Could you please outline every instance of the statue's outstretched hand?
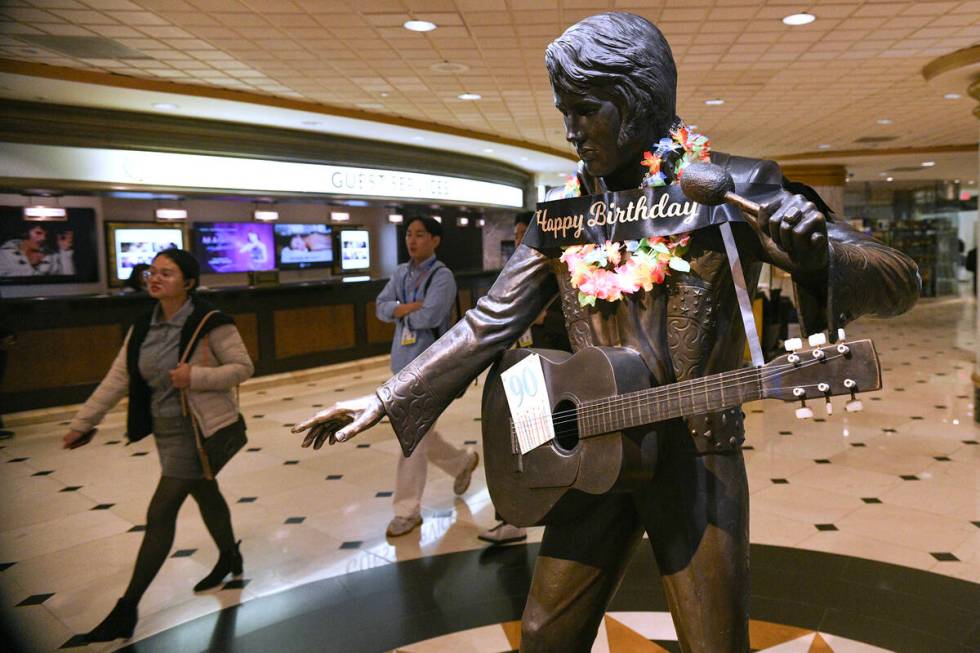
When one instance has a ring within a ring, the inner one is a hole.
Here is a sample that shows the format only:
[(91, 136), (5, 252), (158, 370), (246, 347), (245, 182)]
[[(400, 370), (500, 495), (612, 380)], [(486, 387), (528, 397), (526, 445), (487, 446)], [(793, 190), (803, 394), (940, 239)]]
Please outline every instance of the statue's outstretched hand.
[(826, 216), (802, 195), (787, 195), (763, 206), (756, 229), (771, 262), (792, 273), (812, 273), (825, 271), (829, 261), (829, 253)]
[(353, 399), (339, 402), (328, 408), (318, 412), (311, 418), (295, 426), (290, 430), (294, 433), (307, 432), (302, 443), (303, 448), (312, 445), (316, 449), (320, 449), (325, 441), (332, 445), (338, 442), (343, 442), (378, 423), (385, 414), (383, 405), (375, 393)]

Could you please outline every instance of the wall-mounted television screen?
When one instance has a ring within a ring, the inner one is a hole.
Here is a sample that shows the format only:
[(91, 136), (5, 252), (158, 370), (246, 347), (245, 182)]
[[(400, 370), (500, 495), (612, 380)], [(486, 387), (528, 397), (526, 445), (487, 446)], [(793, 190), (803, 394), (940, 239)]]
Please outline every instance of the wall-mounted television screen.
[(274, 224), (275, 246), (279, 268), (284, 270), (331, 267), (334, 259), (332, 230), (330, 226), (323, 224)]
[(342, 272), (364, 270), (370, 268), (369, 232), (365, 229), (344, 229), (339, 232), (340, 254), (340, 268)]
[(134, 267), (139, 264), (150, 264), (155, 256), (162, 250), (174, 248), (184, 249), (186, 240), (184, 225), (175, 225), (148, 223), (107, 223), (106, 228), (109, 269), (108, 281), (111, 286), (117, 286), (129, 279)]
[(271, 270), (275, 268), (275, 246), (272, 225), (256, 223), (194, 223), (195, 242), (194, 252), (204, 273), (227, 273)]
[(0, 284), (80, 283), (98, 281), (98, 264), (95, 211), (89, 208), (68, 208), (66, 220), (41, 222), (24, 220), (23, 207), (17, 206), (0, 207)]

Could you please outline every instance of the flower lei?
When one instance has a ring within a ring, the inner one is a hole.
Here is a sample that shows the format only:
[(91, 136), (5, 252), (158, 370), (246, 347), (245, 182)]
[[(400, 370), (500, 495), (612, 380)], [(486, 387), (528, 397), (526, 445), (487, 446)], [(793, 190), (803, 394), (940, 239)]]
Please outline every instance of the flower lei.
[[(578, 290), (578, 301), (581, 306), (595, 306), (596, 300), (619, 301), (626, 294), (632, 294), (641, 290), (650, 291), (654, 285), (664, 284), (671, 271), (690, 272), (690, 264), (683, 258), (688, 249), (691, 234), (679, 234), (666, 237), (652, 237), (636, 241), (614, 242), (607, 241), (602, 245), (593, 244), (573, 245), (565, 248), (560, 260), (568, 266), (572, 286)], [(662, 187), (679, 182), (685, 168), (693, 162), (709, 161), (710, 140), (679, 121), (670, 131), (671, 138), (663, 138), (644, 153), (641, 163), (646, 168), (641, 187)], [(580, 184), (576, 175), (565, 184), (563, 198), (581, 196)]]

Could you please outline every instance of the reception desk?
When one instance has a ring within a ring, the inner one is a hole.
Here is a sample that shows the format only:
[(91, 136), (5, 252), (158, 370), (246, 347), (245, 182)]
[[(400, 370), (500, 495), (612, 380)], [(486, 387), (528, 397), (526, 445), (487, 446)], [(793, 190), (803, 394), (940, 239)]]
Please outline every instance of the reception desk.
[[(297, 370), (388, 353), (394, 327), (375, 318), (375, 300), (386, 280), (347, 282), (332, 280), (294, 284), (201, 289), (199, 295), (233, 316), (259, 375)], [(16, 333), (16, 341), (7, 352), (7, 364), (0, 388), (3, 396), (0, 412), (7, 413), (84, 401), (106, 373), (134, 318), (152, 306), (152, 300), (144, 295), (97, 295), (3, 300), (4, 323)], [(497, 271), (457, 272), (458, 304), (463, 312), (490, 288)]]

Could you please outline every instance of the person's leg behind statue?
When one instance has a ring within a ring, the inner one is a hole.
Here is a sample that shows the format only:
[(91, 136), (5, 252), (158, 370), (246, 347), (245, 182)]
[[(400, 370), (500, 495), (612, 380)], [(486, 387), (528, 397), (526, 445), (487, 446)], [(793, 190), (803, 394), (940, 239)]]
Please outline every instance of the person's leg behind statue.
[(686, 653), (748, 653), (749, 548), (748, 531), (748, 492), (743, 460), (740, 452), (699, 456), (678, 446), (673, 449), (665, 448), (650, 492), (640, 499), (640, 509), (662, 577), (663, 585), (682, 651)]
[(392, 537), (403, 536), (422, 524), (421, 509), (421, 501), (427, 477), (427, 450), (430, 445), (430, 440), (428, 435), (421, 440), (410, 457), (399, 455), (397, 460), (395, 490), (393, 496), (393, 507), (394, 515), (387, 528), (386, 535)]
[(229, 573), (237, 577), (243, 573), (243, 560), (239, 549), (240, 541), (236, 542), (231, 521), (230, 511), (215, 479), (201, 479), (191, 488), (191, 494), (197, 503), (203, 520), (219, 551), (219, 558), (215, 566), (207, 576), (194, 586), (194, 591), (199, 592), (218, 587)]
[(429, 461), (454, 478), (454, 494), (461, 495), (466, 492), (470, 485), (472, 474), (479, 462), (479, 456), (475, 451), (456, 447), (445, 440), (439, 431), (433, 428), (424, 438), (430, 441), (427, 450), (427, 457)]
[(599, 497), (574, 520), (546, 528), (531, 582), (531, 586), (522, 619), (521, 653), (588, 653), (591, 649), (607, 606), (620, 584), (626, 567), (643, 533), (631, 494), (611, 494)]

